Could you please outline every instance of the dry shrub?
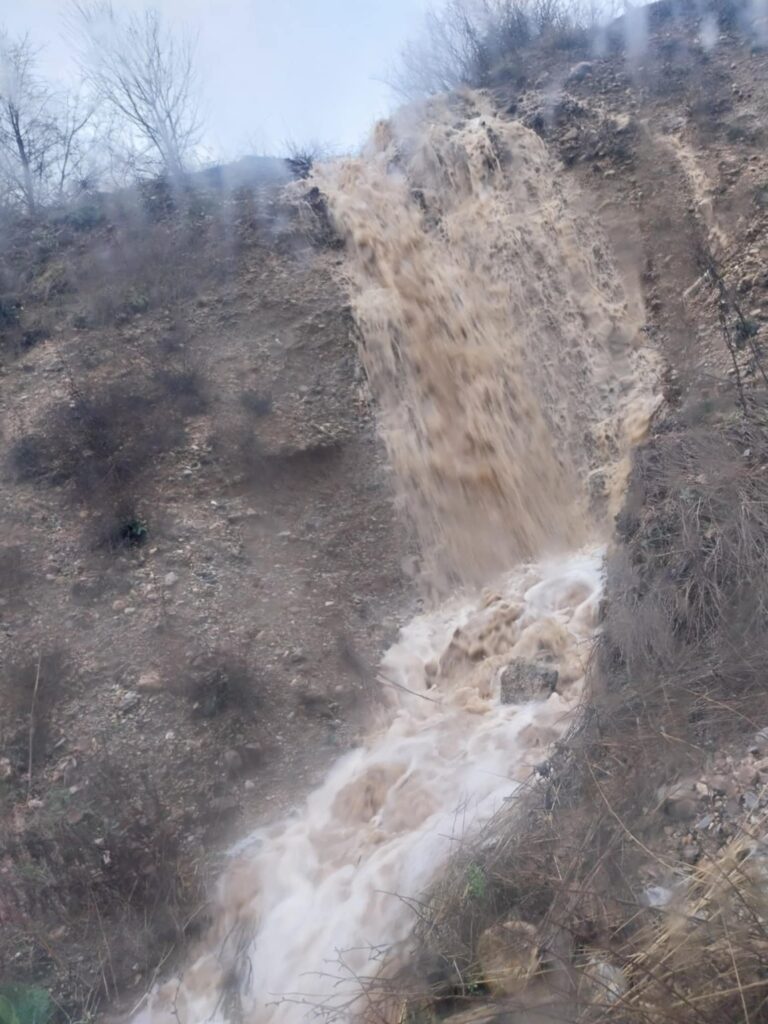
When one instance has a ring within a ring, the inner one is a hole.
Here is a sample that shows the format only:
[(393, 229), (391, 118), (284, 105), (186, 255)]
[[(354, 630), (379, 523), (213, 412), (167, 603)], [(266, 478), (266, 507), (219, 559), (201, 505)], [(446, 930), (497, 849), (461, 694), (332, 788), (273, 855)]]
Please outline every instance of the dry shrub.
[(83, 1006), (96, 1006), (103, 998), (114, 999), (135, 987), (137, 971), (146, 983), (149, 973), (195, 932), (202, 918), (189, 910), (203, 905), (203, 878), (197, 859), (181, 845), (181, 823), (147, 777), (116, 769), (104, 752), (79, 764), (76, 757), (65, 758), (62, 781), (48, 789), (44, 806), (25, 815), (23, 828), (5, 828), (0, 834), (0, 859), (6, 867), (0, 878), (0, 959), (13, 965), (16, 980), (53, 984), (53, 995), (64, 1012), (82, 1013)]
[(195, 717), (210, 719), (230, 711), (247, 718), (253, 715), (260, 702), (258, 682), (245, 657), (219, 652), (213, 652), (197, 657), (184, 684), (186, 695), (192, 703)]
[(7, 602), (19, 601), (22, 595), (22, 590), (28, 581), (31, 575), (27, 565), (23, 549), (20, 545), (0, 546), (0, 596)]
[(218, 250), (212, 243), (206, 222), (152, 221), (133, 209), (106, 235), (89, 247), (79, 260), (78, 287), (81, 301), (86, 307), (89, 326), (105, 325), (123, 321), (155, 309), (174, 308), (195, 294), (204, 279), (207, 283), (222, 279), (230, 267), (226, 251)]
[(28, 781), (27, 775), (30, 765), (34, 768), (46, 760), (51, 751), (51, 726), (57, 705), (64, 692), (68, 671), (66, 658), (61, 651), (55, 650), (19, 656), (3, 665), (0, 675), (0, 749), (10, 761), (15, 774), (22, 776)]
[(10, 448), (10, 467), (18, 480), (66, 487), (70, 499), (93, 514), (91, 542), (96, 546), (118, 547), (140, 543), (144, 536), (141, 526), (145, 519), (147, 481), (163, 456), (185, 441), (185, 420), (206, 410), (209, 401), (201, 374), (185, 360), (164, 360), (148, 377), (136, 371), (109, 383), (80, 383), (70, 380), (70, 399), (45, 411), (32, 432), (19, 436)]
[(679, 1021), (731, 1021), (758, 1022), (768, 1020), (768, 928), (766, 886), (768, 879), (768, 847), (755, 835), (743, 834), (694, 869), (680, 894), (662, 914), (658, 914), (631, 935), (619, 952), (627, 974), (634, 981), (613, 1010), (614, 1018), (619, 1012), (624, 1020), (644, 1024), (664, 1018)]
[(140, 543), (143, 535), (139, 525), (145, 521), (140, 511), (142, 482), (159, 458), (183, 439), (183, 421), (177, 410), (129, 382), (121, 381), (101, 389), (77, 392), (72, 401), (50, 410), (35, 433), (22, 436), (11, 447), (11, 465), (20, 480), (67, 486), (73, 501), (93, 513), (91, 542), (96, 546), (116, 547)]
[(454, 89), (463, 85), (482, 87), (489, 85), (500, 70), (508, 77), (511, 71), (522, 72), (530, 59), (535, 45), (553, 49), (588, 51), (595, 27), (595, 8), (566, 0), (450, 0), (441, 10), (428, 12), (423, 37), (404, 48), (391, 79), (392, 88), (409, 100)]

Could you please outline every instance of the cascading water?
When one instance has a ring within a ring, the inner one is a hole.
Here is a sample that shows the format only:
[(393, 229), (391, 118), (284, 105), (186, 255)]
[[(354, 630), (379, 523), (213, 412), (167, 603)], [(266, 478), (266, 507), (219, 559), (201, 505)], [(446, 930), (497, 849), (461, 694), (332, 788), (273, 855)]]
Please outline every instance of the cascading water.
[[(571, 722), (579, 700), (601, 592), (601, 517), (623, 485), (623, 460), (652, 412), (653, 357), (639, 346), (638, 304), (627, 296), (596, 224), (583, 211), (539, 137), (520, 125), (498, 119), (476, 95), (437, 103), (378, 128), (367, 154), (317, 174), (349, 254), (347, 269), (366, 367), (405, 516), (415, 529), (431, 589), (444, 594), (438, 609), (411, 622), (381, 663), (387, 697), (365, 745), (342, 758), (297, 814), (240, 841), (220, 882), (213, 925), (197, 960), (182, 975), (154, 990), (136, 1019), (154, 1024), (232, 1021), (296, 1024), (317, 1010), (353, 1020), (363, 1008), (358, 976), (377, 973), (385, 949), (389, 963), (407, 956), (413, 918), (405, 898), (420, 896), (461, 839), (481, 827), (515, 791)], [(519, 703), (503, 689), (504, 669), (517, 659), (546, 665), (556, 691)]]

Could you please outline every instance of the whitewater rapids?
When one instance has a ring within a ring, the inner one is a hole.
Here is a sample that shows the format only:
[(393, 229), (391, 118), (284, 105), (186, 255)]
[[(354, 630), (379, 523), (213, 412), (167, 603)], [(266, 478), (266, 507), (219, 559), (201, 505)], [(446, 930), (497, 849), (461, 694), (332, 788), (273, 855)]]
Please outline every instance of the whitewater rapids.
[[(414, 917), (404, 898), (419, 897), (463, 838), (475, 833), (511, 797), (570, 724), (582, 693), (585, 661), (596, 625), (602, 586), (602, 551), (594, 549), (519, 569), (502, 581), (498, 591), (452, 602), (407, 624), (381, 664), (382, 682), (390, 692), (389, 723), (371, 736), (366, 746), (344, 756), (293, 817), (239, 841), (219, 886), (216, 942), (209, 937), (210, 949), (182, 977), (155, 991), (136, 1021), (157, 1024), (221, 1024), (232, 1019), (223, 984), (231, 970), (238, 972), (238, 1018), (256, 1024), (294, 1024), (314, 1010), (353, 1016), (361, 995), (356, 976), (371, 976), (382, 959), (406, 959)], [(504, 663), (515, 657), (540, 660), (558, 672), (558, 689), (545, 700), (502, 704), (500, 678)]]

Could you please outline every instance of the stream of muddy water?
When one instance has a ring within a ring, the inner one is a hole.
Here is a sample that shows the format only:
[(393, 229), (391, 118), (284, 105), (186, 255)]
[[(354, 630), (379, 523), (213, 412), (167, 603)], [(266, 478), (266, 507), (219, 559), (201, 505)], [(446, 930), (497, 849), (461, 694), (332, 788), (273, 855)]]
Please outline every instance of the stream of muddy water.
[(463, 838), (476, 833), (514, 794), (573, 722), (583, 696), (585, 665), (598, 622), (603, 556), (610, 520), (622, 496), (631, 446), (642, 437), (656, 403), (656, 362), (643, 340), (641, 303), (629, 283), (621, 279), (598, 223), (537, 134), (495, 115), (483, 95), (469, 94), (408, 111), (378, 126), (363, 156), (321, 168), (315, 176), (346, 245), (345, 274), (360, 334), (360, 352), (392, 467), (398, 504), (422, 555), (422, 578), (433, 609), (408, 623), (380, 665), (383, 698), (364, 745), (338, 760), (324, 781), (291, 816), (240, 840), (218, 885), (212, 928), (184, 973), (156, 987), (134, 1019), (143, 1024), (230, 1022), (296, 1024), (318, 1013), (343, 1021), (359, 1018), (365, 1005), (358, 980), (407, 957), (414, 919), (408, 900), (422, 896)]

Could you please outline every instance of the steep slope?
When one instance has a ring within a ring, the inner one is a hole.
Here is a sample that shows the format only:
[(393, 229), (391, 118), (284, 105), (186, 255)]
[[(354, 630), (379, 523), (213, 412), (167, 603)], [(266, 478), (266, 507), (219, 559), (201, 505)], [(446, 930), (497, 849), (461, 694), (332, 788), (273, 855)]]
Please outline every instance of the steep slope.
[(395, 522), (385, 465), (374, 433), (345, 299), (334, 279), (335, 252), (311, 247), (273, 190), (192, 193), (174, 209), (165, 196), (107, 198), (50, 223), (19, 225), (4, 254), (2, 401), (2, 658), (0, 755), (3, 777), (1, 904), (4, 964), (13, 964), (12, 978), (47, 986), (70, 1011), (145, 986), (152, 972), (205, 918), (204, 900), (212, 861), (230, 836), (285, 809), (355, 737), (370, 703), (364, 666), (375, 661), (403, 615), (403, 532)]

